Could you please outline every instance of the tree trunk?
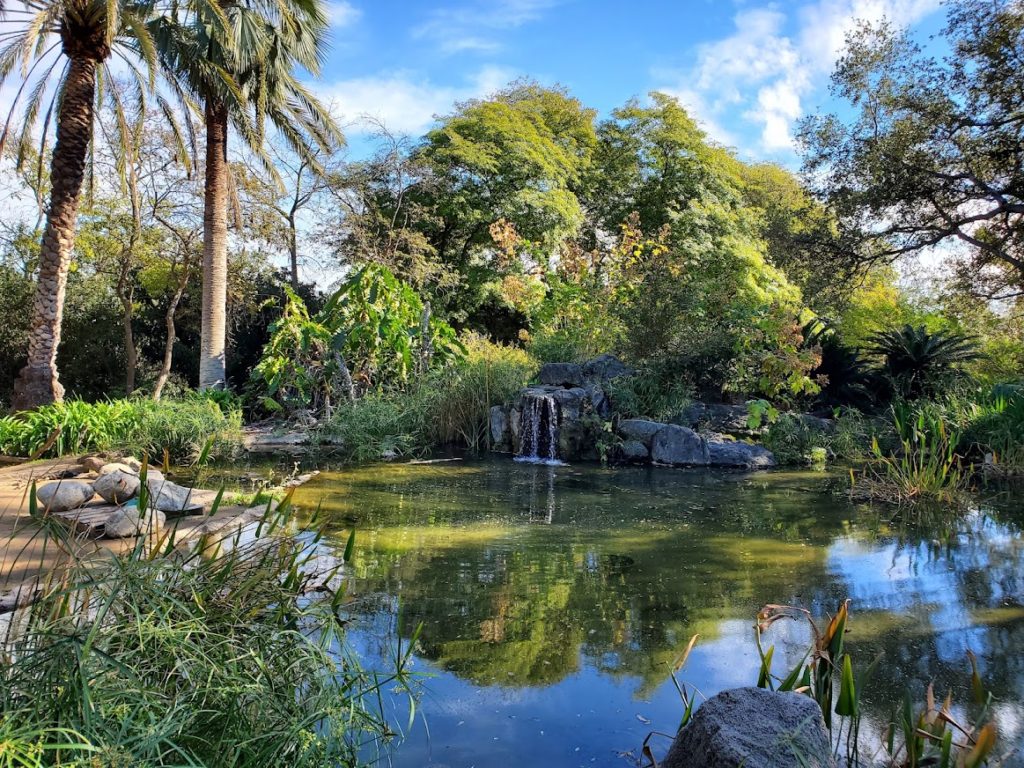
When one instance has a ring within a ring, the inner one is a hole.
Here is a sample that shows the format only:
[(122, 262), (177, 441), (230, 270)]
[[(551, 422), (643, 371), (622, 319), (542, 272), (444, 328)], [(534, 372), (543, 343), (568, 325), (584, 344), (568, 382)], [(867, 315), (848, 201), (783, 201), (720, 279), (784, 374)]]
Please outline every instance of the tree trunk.
[(56, 361), (61, 335), (61, 327), (68, 271), (75, 240), (78, 206), (92, 132), (97, 62), (103, 58), (81, 55), (71, 58), (57, 120), (57, 138), (52, 157), (50, 175), (52, 186), (46, 224), (41, 245), (39, 275), (33, 305), (27, 364), (20, 373), (14, 387), (12, 410), (23, 410), (62, 400), (65, 391), (59, 381)]
[(134, 343), (134, 337), (132, 325), (133, 303), (130, 296), (121, 296), (122, 311), (122, 319), (126, 359), (126, 395), (130, 396), (134, 391), (136, 370), (138, 364), (137, 353)]
[(208, 101), (206, 107), (206, 153), (204, 213), (202, 320), (199, 380), (199, 389), (222, 388), (226, 387), (226, 366), (225, 357), (226, 335), (228, 171), (227, 156), (228, 112), (224, 105)]
[(292, 288), (297, 293), (299, 288), (298, 265), (297, 240), (297, 233), (294, 210), (289, 215), (288, 220), (291, 281)]
[(155, 383), (152, 399), (156, 401), (160, 400), (162, 393), (170, 374), (173, 360), (173, 347), (176, 340), (176, 313), (187, 287), (191, 274), (192, 258), (189, 251), (191, 244), (191, 237), (187, 240), (182, 239), (184, 254), (175, 289), (172, 295), (165, 313), (165, 325), (166, 331), (163, 357), (159, 374)]

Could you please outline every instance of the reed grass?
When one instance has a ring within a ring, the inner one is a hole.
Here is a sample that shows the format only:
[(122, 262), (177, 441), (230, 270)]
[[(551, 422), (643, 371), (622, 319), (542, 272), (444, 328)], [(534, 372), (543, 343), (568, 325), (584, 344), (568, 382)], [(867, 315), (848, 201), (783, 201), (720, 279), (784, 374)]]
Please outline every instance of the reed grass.
[(352, 555), (352, 537), (342, 557), (326, 560), (318, 534), (295, 536), (286, 527), (288, 499), (275, 510), (269, 505), (256, 525), (223, 537), (207, 536), (187, 546), (171, 533), (145, 536), (125, 555), (79, 559), (69, 533), (39, 513), (32, 490), (29, 507), (45, 535), (69, 554), (63, 565), (32, 586), (36, 601), (8, 616), (0, 651), (0, 765), (21, 766), (356, 766), (371, 758), (393, 735), (381, 703), (383, 690), (407, 689), (407, 651), (397, 650), (393, 668), (381, 673), (364, 669), (346, 642), (342, 612), (344, 598), (343, 563)]

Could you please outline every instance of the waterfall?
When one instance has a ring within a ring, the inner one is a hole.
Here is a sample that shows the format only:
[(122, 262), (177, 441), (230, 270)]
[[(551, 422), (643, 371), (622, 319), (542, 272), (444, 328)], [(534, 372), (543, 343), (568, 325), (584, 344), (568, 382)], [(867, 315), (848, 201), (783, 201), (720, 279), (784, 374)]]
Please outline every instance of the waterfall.
[(527, 393), (523, 399), (521, 415), (519, 448), (516, 459), (521, 461), (540, 463), (558, 463), (558, 436), (559, 418), (558, 405), (552, 395), (546, 394)]

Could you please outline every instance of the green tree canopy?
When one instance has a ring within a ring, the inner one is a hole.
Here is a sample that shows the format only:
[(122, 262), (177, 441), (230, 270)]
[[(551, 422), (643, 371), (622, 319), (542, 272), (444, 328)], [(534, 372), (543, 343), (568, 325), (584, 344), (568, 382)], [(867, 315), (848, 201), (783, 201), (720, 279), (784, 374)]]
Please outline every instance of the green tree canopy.
[(863, 25), (849, 36), (846, 50), (833, 75), (833, 92), (853, 106), (851, 120), (833, 114), (807, 118), (799, 135), (806, 148), (805, 170), (817, 193), (834, 210), (842, 226), (841, 263), (851, 267), (894, 258), (935, 245), (959, 242), (970, 255), (960, 262), (960, 277), (975, 292), (992, 298), (1019, 295), (1024, 289), (1024, 71), (1019, 64), (1024, 53), (1024, 4), (1019, 0), (964, 0), (949, 4), (948, 24), (942, 35), (952, 50), (944, 59), (923, 51), (908, 35), (887, 25)]

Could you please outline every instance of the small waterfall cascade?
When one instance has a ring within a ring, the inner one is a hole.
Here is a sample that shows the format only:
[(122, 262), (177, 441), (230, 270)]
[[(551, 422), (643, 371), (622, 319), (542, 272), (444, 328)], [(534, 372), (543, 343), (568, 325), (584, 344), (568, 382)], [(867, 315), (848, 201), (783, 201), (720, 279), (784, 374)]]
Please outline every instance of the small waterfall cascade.
[(523, 398), (521, 414), (519, 449), (516, 457), (518, 461), (541, 463), (558, 463), (558, 444), (559, 410), (555, 398), (549, 394), (530, 393)]

